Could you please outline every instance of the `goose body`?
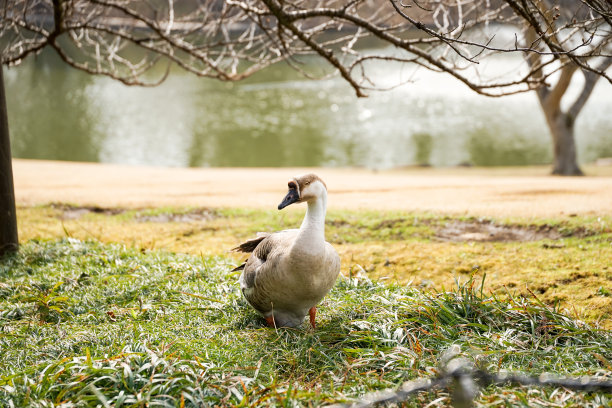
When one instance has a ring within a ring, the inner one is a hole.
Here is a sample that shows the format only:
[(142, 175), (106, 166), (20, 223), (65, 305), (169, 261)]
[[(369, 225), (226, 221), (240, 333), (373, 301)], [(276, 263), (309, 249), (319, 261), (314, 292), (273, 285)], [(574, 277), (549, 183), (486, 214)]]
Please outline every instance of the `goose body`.
[(239, 281), (242, 292), (248, 303), (264, 317), (270, 326), (281, 327), (294, 327), (301, 324), (306, 315), (310, 314), (310, 323), (315, 326), (316, 306), (334, 285), (340, 270), (340, 259), (338, 253), (325, 239), (324, 233), (327, 193), (325, 183), (314, 174), (293, 178), (289, 183), (289, 191), (283, 202), (278, 206), (279, 210), (293, 203), (306, 202), (308, 206), (301, 228), (261, 234), (256, 238), (243, 243), (233, 250), (252, 253), (247, 261), (235, 270), (243, 269)]

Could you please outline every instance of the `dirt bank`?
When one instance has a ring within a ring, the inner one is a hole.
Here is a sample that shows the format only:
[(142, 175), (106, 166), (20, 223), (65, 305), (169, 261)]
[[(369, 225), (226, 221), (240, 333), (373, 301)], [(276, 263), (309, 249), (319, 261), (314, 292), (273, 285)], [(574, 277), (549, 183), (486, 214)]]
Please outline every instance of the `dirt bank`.
[(117, 165), (15, 159), (13, 163), (17, 205), (32, 205), (54, 202), (111, 207), (189, 206), (210, 207), (250, 207), (274, 209), (286, 191), (286, 182), (293, 175), (308, 172), (316, 172), (326, 181), (330, 193), (329, 204), (330, 208), (424, 211), (499, 217), (555, 217), (576, 214), (612, 214), (612, 167), (586, 167), (589, 177), (555, 177), (548, 175), (549, 167), (510, 168), (496, 169), (470, 168), (429, 169), (414, 168), (374, 172), (366, 169), (294, 168), (203, 168), (191, 169), (144, 167)]

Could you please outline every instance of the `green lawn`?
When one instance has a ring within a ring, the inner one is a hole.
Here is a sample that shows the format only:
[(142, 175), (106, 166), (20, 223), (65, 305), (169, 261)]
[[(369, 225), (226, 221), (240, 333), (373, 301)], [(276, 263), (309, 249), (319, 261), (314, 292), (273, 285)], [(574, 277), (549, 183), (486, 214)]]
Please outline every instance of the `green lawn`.
[[(481, 290), (481, 282), (470, 281), (448, 292), (424, 291), (415, 286), (376, 283), (364, 276), (343, 276), (320, 307), (316, 332), (305, 324), (299, 329), (268, 329), (240, 296), (236, 273), (228, 272), (238, 261), (219, 251), (223, 256), (178, 254), (137, 245), (112, 244), (74, 238), (30, 239), (22, 245), (20, 254), (0, 260), (0, 377), (0, 406), (199, 406), (316, 405), (346, 401), (374, 390), (398, 387), (405, 380), (437, 375), (442, 354), (453, 345), (460, 347), (462, 357), (487, 370), (516, 370), (534, 374), (546, 371), (561, 375), (591, 375), (609, 379), (612, 375), (612, 336), (609, 331), (594, 328), (535, 300), (509, 293), (492, 296)], [(611, 393), (579, 393), (553, 388), (487, 387), (477, 400), (477, 404), (509, 406), (608, 406), (612, 401)], [(450, 402), (447, 390), (419, 393), (406, 406), (445, 406)], [(250, 233), (252, 229), (244, 227), (238, 235)], [(354, 268), (343, 266), (344, 275)]]
[[(502, 296), (508, 291), (517, 296), (535, 297), (551, 306), (556, 304), (566, 313), (593, 324), (612, 330), (612, 216), (568, 216), (549, 219), (482, 219), (426, 213), (355, 211), (329, 211), (326, 227), (326, 237), (340, 253), (343, 273), (362, 271), (370, 278), (412, 285), (425, 290), (439, 290), (455, 287), (455, 281), (480, 280), (486, 273), (485, 290)], [(289, 208), (285, 211), (261, 210), (181, 208), (125, 209), (85, 208), (55, 205), (35, 207), (20, 207), (18, 211), (20, 237), (24, 243), (30, 240), (54, 240), (66, 237), (110, 243), (122, 243), (130, 247), (162, 250), (208, 256), (229, 255), (236, 264), (243, 260), (243, 254), (227, 254), (229, 249), (259, 232), (299, 227), (305, 208)], [(479, 228), (493, 226), (516, 230), (520, 233), (540, 232), (545, 236), (531, 241), (485, 241), (441, 239), (445, 229), (458, 223)]]

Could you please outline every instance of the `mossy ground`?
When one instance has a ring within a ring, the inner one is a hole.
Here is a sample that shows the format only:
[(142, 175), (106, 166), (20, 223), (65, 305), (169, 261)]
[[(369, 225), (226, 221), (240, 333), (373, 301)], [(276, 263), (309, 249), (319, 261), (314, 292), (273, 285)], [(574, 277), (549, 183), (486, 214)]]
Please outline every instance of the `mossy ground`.
[[(226, 256), (179, 254), (135, 245), (105, 244), (95, 240), (83, 241), (72, 238), (27, 241), (17, 254), (0, 260), (0, 406), (64, 407), (219, 406), (312, 406), (348, 400), (378, 389), (395, 388), (406, 380), (437, 375), (442, 354), (452, 346), (478, 367), (496, 372), (501, 369), (538, 374), (545, 371), (559, 375), (612, 377), (612, 337), (609, 331), (594, 328), (532, 299), (507, 294), (501, 299), (489, 294), (474, 280), (446, 292), (427, 292), (413, 286), (374, 282), (363, 276), (341, 277), (319, 308), (318, 328), (268, 329), (242, 298), (236, 282), (237, 274), (228, 272), (237, 261)], [(576, 393), (566, 389), (505, 386), (485, 388), (476, 400), (478, 406), (610, 406), (612, 393)], [(446, 389), (421, 393), (408, 401), (405, 406), (449, 406), (449, 395)], [(124, 214), (115, 219), (125, 233), (138, 226)], [(97, 225), (120, 236), (119, 229), (92, 216), (88, 229)], [(26, 221), (54, 209), (36, 209), (20, 218)], [(64, 224), (69, 235), (76, 234), (76, 224)], [(255, 223), (248, 223), (238, 235), (250, 233)], [(253, 214), (237, 213), (237, 220), (253, 219)], [(164, 224), (166, 233), (179, 226)], [(154, 233), (148, 226), (142, 232)], [(215, 245), (226, 245), (222, 238)]]
[[(557, 305), (574, 316), (608, 329), (612, 328), (612, 216), (570, 216), (551, 219), (501, 219), (484, 221), (531, 230), (554, 230), (560, 238), (521, 242), (444, 241), (437, 238), (437, 232), (447, 224), (458, 221), (479, 222), (484, 220), (438, 215), (395, 212), (339, 211), (329, 211), (325, 234), (341, 254), (344, 275), (364, 271), (369, 278), (402, 283), (428, 290), (455, 287), (455, 282), (481, 278), (486, 272), (485, 290), (500, 294), (508, 292), (538, 299), (550, 305)], [(243, 255), (228, 253), (229, 249), (260, 231), (272, 231), (299, 226), (304, 209), (296, 206), (281, 212), (275, 211), (228, 209), (166, 208), (135, 210), (70, 207), (66, 205), (23, 207), (18, 209), (20, 237), (23, 242), (33, 239), (54, 239), (71, 236), (82, 240), (93, 239), (107, 243), (120, 243), (137, 248), (156, 249), (207, 256), (224, 255), (238, 263)]]

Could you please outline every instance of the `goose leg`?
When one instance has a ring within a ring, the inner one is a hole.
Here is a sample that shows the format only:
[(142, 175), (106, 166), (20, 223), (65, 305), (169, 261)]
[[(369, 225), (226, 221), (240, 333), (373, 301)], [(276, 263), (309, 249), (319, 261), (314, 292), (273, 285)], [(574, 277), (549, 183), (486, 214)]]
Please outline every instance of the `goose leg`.
[(273, 315), (270, 316), (266, 317), (265, 318), (265, 319), (269, 327), (277, 328), (276, 327), (276, 325), (275, 320)]
[(309, 311), (310, 322), (313, 329), (317, 328), (316, 327), (315, 323), (316, 311), (316, 306), (313, 306)]

